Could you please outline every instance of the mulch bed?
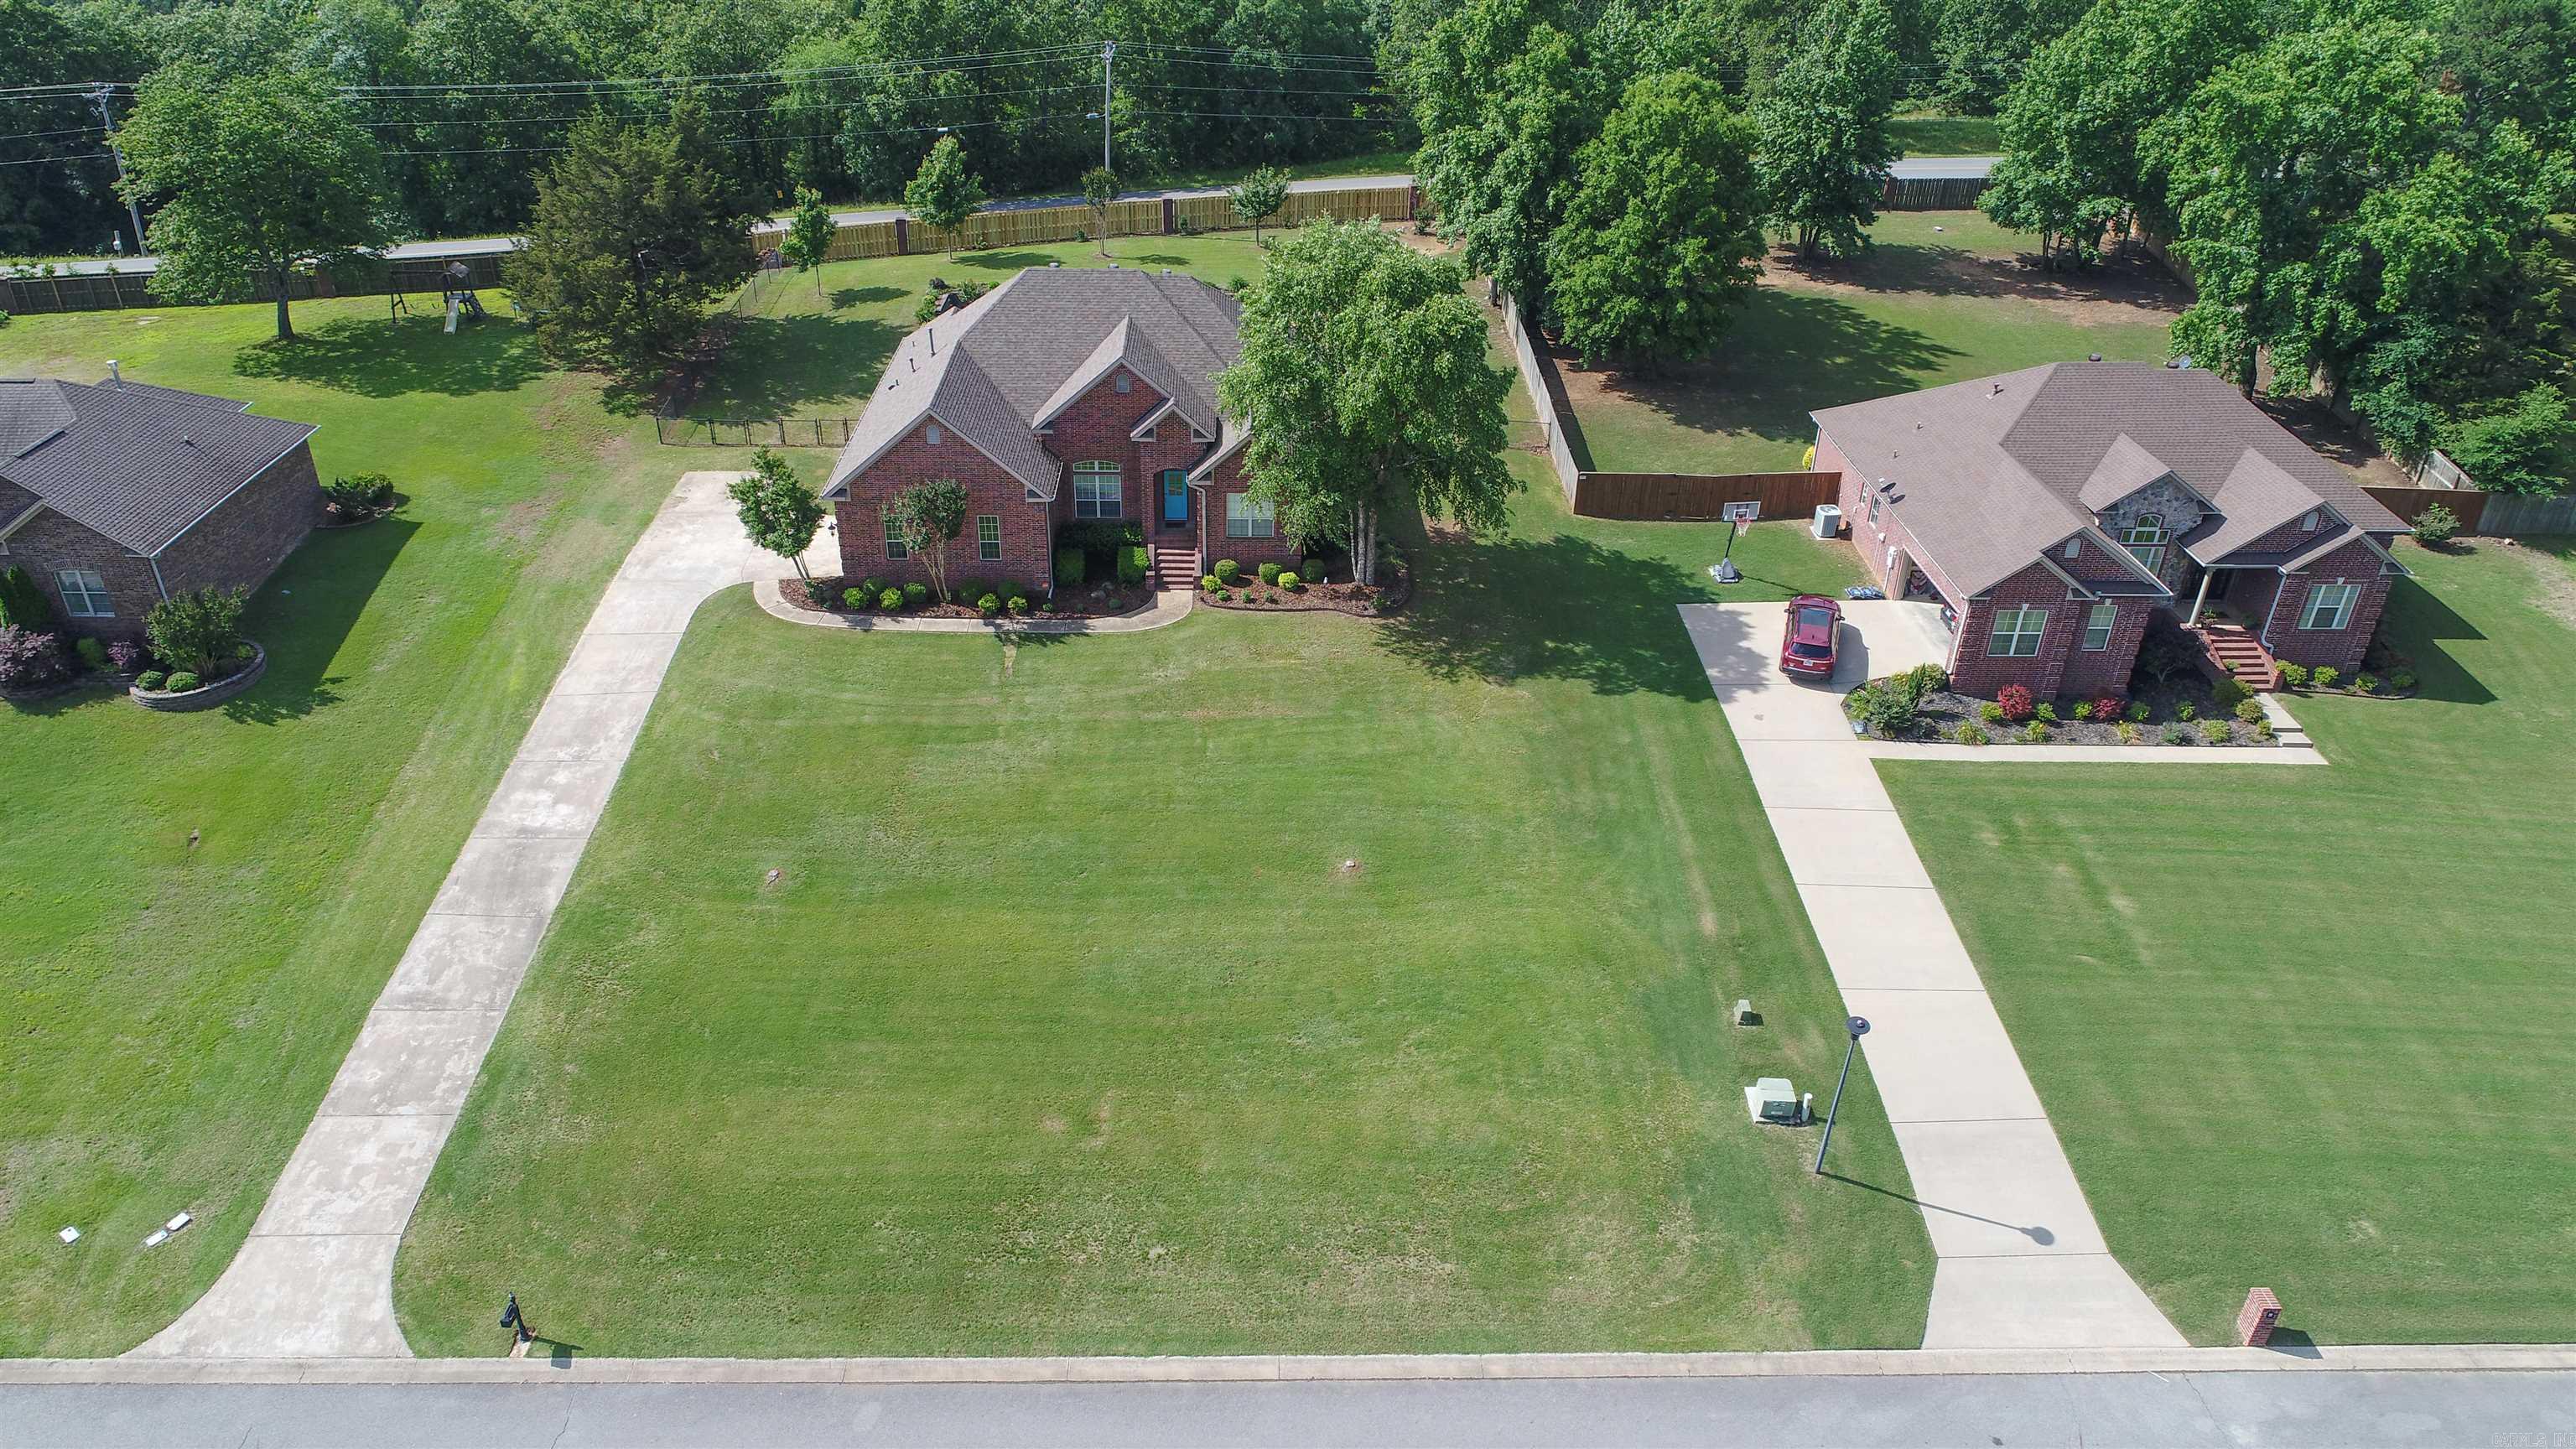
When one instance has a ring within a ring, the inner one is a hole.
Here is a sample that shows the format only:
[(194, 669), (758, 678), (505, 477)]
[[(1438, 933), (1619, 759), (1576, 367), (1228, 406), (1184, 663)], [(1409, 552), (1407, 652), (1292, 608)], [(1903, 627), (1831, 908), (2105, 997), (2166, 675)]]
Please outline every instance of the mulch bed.
[[(1151, 604), (1155, 592), (1150, 586), (1103, 583), (1061, 593), (1052, 601), (1034, 601), (1026, 613), (989, 616), (998, 622), (1010, 619), (1069, 619), (1109, 617), (1133, 612)], [(848, 586), (838, 579), (816, 580), (810, 588), (804, 580), (787, 578), (777, 581), (782, 599), (793, 606), (838, 615), (926, 618), (987, 619), (973, 604), (954, 602), (942, 605), (934, 600), (917, 609), (906, 609), (893, 616), (876, 607), (852, 609), (843, 601)]]
[(1391, 584), (1377, 586), (1340, 582), (1302, 584), (1295, 591), (1283, 590), (1248, 575), (1231, 588), (1199, 591), (1197, 603), (1205, 607), (1253, 612), (1335, 612), (1361, 617), (1385, 617), (1398, 611), (1409, 601), (1412, 584), (1408, 571), (1394, 570)]
[[(2195, 673), (2163, 683), (2140, 680), (2128, 703), (2147, 705), (2147, 719), (2137, 723), (2137, 745), (2167, 745), (2166, 726), (2179, 723), (2186, 734), (2177, 744), (2188, 747), (2276, 747), (2278, 741), (2259, 737), (2256, 726), (2234, 718), (2231, 707), (2218, 706), (2210, 680)], [(1911, 739), (1927, 742), (1954, 742), (1958, 725), (1973, 721), (1988, 735), (1991, 746), (2002, 747), (2031, 743), (2055, 745), (2118, 745), (2131, 742), (2122, 740), (2116, 723), (2073, 719), (2074, 699), (2053, 701), (2060, 720), (2043, 724), (2046, 738), (2036, 741), (2025, 738), (2030, 722), (1993, 722), (1982, 718), (1982, 707), (1991, 702), (1943, 690), (1928, 691), (1918, 700), (1919, 730)], [(2202, 734), (2202, 721), (2220, 719), (2229, 725), (2229, 739), (2215, 746)], [(2196, 718), (2185, 721), (2181, 710), (2187, 703)]]

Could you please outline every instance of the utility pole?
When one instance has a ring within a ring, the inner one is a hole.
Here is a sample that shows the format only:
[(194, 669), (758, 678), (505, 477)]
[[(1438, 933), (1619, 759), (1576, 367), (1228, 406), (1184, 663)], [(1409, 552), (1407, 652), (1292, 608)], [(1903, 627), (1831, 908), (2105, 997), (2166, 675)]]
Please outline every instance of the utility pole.
[[(109, 109), (111, 87), (103, 85), (90, 92), (90, 97), (96, 105), (101, 118), (103, 130), (110, 135), (110, 148), (117, 164), (120, 182), (124, 181), (126, 172), (121, 150), (112, 140), (113, 124)], [(139, 257), (147, 254), (148, 250), (139, 206), (129, 194), (126, 202), (137, 245), (135, 255)]]
[(1112, 99), (1111, 74), (1115, 51), (1115, 41), (1105, 42), (1102, 59), (1103, 69), (1103, 101), (1101, 114), (1103, 133), (1102, 167), (1106, 170), (1114, 170), (1111, 164), (1111, 107)]

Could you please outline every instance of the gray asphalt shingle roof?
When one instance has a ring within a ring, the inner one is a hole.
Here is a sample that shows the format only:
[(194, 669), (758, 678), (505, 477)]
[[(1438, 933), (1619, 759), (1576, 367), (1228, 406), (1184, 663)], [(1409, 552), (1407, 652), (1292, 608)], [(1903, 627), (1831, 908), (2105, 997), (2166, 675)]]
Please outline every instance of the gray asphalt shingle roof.
[(0, 379), (0, 475), (34, 493), (46, 506), (137, 554), (156, 555), (254, 476), (311, 436), (313, 425), (249, 414), (247, 403), (145, 384), (116, 381), (89, 384), (45, 378)]
[(916, 426), (933, 417), (1045, 497), (1056, 493), (1059, 464), (1038, 441), (1036, 428), (1115, 366), (1122, 365), (1172, 402), (1176, 411), (1211, 439), (1221, 432), (1214, 377), (1238, 358), (1240, 303), (1231, 295), (1191, 277), (1121, 268), (1033, 268), (1024, 270), (975, 302), (918, 328), (898, 345), (831, 475), (836, 490)]
[(1811, 413), (1866, 481), (1888, 480), (1900, 515), (1935, 568), (1972, 596), (2022, 571), (2114, 501), (2168, 473), (2213, 504), (2222, 518), (2181, 541), (2192, 557), (2210, 563), (2322, 503), (2360, 531), (2394, 534), (2405, 527), (2336, 465), (2319, 456), (2213, 373), (2143, 363), (2060, 363)]

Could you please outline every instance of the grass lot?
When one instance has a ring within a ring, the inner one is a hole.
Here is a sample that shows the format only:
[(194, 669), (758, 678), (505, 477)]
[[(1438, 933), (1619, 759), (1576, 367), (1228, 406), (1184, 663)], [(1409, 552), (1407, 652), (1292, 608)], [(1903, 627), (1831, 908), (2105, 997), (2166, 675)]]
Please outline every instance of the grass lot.
[[(0, 1355), (116, 1353), (159, 1329), (212, 1281), (239, 1243), (608, 574), (683, 464), (677, 450), (655, 450), (648, 426), (603, 413), (593, 384), (551, 371), (523, 331), (497, 320), (448, 338), (433, 317), (391, 327), (380, 297), (296, 305), (304, 340), (285, 348), (267, 341), (274, 313), (260, 306), (22, 317), (0, 332), (0, 372), (94, 378), (117, 356), (127, 377), (255, 401), (261, 412), (320, 423), (312, 445), (322, 473), (384, 470), (408, 499), (399, 516), (356, 531), (316, 534), (255, 599), (248, 625), (274, 661), (264, 683), (220, 713), (154, 716), (98, 691), (0, 714), (0, 789), (9, 829), (0, 838), (0, 1015), (10, 1026), (0, 1065)], [(185, 1207), (200, 1225), (147, 1253), (138, 1246), (148, 1228)], [(67, 1223), (88, 1235), (67, 1249), (53, 1235)]]
[[(1694, 596), (1722, 529), (1575, 522), (1545, 487), (1522, 498), (1510, 539), (1427, 549), (1421, 607), (1399, 621), (1206, 613), (1150, 634), (998, 645), (985, 638), (850, 635), (779, 625), (734, 592), (703, 610), (407, 1237), (396, 1280), (406, 1336), (423, 1353), (489, 1353), (492, 1285), (506, 1281), (540, 1310), (539, 1326), (594, 1353), (747, 1355), (1910, 1345), (1920, 1339), (1932, 1257), (1909, 1203), (1806, 1174), (1813, 1133), (1751, 1128), (1739, 1089), (1765, 1072), (1826, 1088), (1841, 1046), (1839, 1002), (1671, 604)], [(1839, 585), (1848, 563), (1786, 523), (1755, 528), (1737, 551), (1757, 591)], [(1905, 1190), (1872, 1092), (1843, 1124), (1855, 1177)], [(1758, 1032), (1723, 1024), (1743, 994), (1770, 1016)]]
[(1920, 114), (1895, 116), (1888, 124), (1888, 133), (1901, 155), (1918, 157), (1998, 154), (2002, 150), (1997, 123), (1994, 118)]
[(2576, 855), (2576, 767), (2566, 747), (2576, 714), (2576, 540), (2539, 548), (2480, 543), (2473, 554), (2400, 553), (2423, 581), (2399, 583), (2382, 629), (2419, 667), (2425, 693), (2411, 702), (2303, 698), (2292, 704), (2333, 766), (2317, 770), (1889, 765), (1883, 770), (2122, 1262), (2195, 1342), (2221, 1342), (2248, 1286), (2275, 1287), (2291, 1328), (2333, 1343), (2576, 1339), (2576, 1138), (2569, 1133), (2568, 1082), (2576, 1076), (2576, 1000), (2565, 979), (2576, 918), (2567, 862)]
[(1651, 376), (1565, 365), (1560, 373), (1577, 415), (1572, 441), (1579, 464), (1607, 471), (1718, 473), (1794, 469), (1813, 440), (1812, 410), (2092, 353), (2123, 361), (2165, 358), (2167, 325), (2182, 296), (2170, 281), (2122, 266), (2060, 276), (2022, 268), (2013, 259), (2036, 245), (1974, 212), (1887, 213), (1873, 231), (1874, 249), (1854, 262), (1799, 271), (1776, 257), (1746, 309), (1712, 358)]

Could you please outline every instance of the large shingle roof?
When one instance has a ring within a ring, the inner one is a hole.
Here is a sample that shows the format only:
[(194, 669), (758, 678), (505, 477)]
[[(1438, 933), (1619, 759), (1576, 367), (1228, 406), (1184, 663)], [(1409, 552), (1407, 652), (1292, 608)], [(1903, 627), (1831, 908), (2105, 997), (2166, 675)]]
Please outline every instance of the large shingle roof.
[(1116, 365), (1123, 365), (1173, 402), (1175, 411), (1212, 439), (1221, 433), (1214, 376), (1238, 358), (1240, 303), (1226, 292), (1187, 276), (1119, 268), (1030, 268), (966, 307), (925, 324), (899, 343), (831, 475), (836, 490), (924, 419), (933, 417), (1042, 495), (1054, 496), (1059, 466), (1037, 440), (1036, 427)]
[(43, 378), (0, 379), (0, 475), (34, 493), (46, 506), (140, 555), (156, 555), (264, 468), (310, 437), (313, 425), (249, 414), (247, 403), (145, 384), (115, 381), (90, 384)]
[(1867, 481), (1889, 480), (1901, 516), (1939, 571), (1972, 596), (2025, 569), (2052, 546), (2093, 522), (2093, 513), (2168, 472), (2219, 509), (2221, 520), (2181, 541), (2194, 558), (2211, 563), (2321, 503), (2363, 532), (2395, 533), (2404, 526), (2339, 467), (2317, 455), (2213, 373), (2143, 363), (2059, 363), (1816, 412), (1810, 415)]

